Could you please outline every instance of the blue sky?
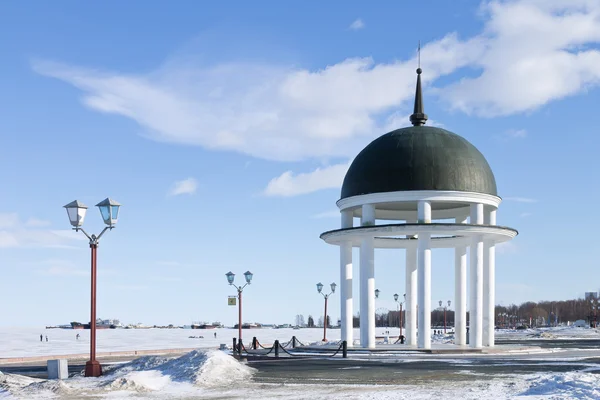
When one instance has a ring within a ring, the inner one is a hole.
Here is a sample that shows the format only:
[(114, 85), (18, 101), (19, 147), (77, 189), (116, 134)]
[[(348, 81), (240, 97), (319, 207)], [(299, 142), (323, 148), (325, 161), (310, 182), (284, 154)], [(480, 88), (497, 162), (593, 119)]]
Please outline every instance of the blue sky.
[[(101, 217), (93, 206), (108, 195), (123, 204), (119, 226), (104, 237), (99, 249), (98, 315), (128, 323), (187, 324), (196, 319), (234, 324), (238, 314), (225, 301), (233, 293), (223, 274), (251, 270), (256, 276), (244, 296), (244, 321), (293, 322), (295, 314), (321, 316), (323, 303), (314, 285), (339, 281), (339, 249), (322, 243), (319, 233), (339, 227), (335, 204), (348, 162), (372, 139), (407, 124), (414, 92), (417, 41), (421, 40), (426, 111), (431, 123), (460, 134), (477, 146), (493, 168), (502, 198), (497, 223), (519, 229), (520, 237), (497, 251), (497, 302), (506, 305), (512, 302), (574, 298), (600, 287), (596, 256), (594, 205), (598, 203), (599, 140), (595, 114), (600, 98), (600, 1), (521, 0), (517, 1), (380, 2), (375, 6), (362, 2), (178, 2), (174, 5), (158, 2), (46, 3), (1, 2), (0, 7), (0, 110), (0, 281), (1, 325), (47, 325), (89, 319), (89, 249), (83, 236), (70, 231), (63, 205), (77, 198), (90, 207), (84, 228), (94, 233), (102, 229)], [(376, 307), (396, 309), (391, 296), (404, 290), (404, 252), (376, 251), (376, 286), (382, 291)], [(433, 253), (432, 301), (453, 299), (453, 252), (440, 250)], [(331, 296), (332, 317), (339, 316), (339, 296)]]

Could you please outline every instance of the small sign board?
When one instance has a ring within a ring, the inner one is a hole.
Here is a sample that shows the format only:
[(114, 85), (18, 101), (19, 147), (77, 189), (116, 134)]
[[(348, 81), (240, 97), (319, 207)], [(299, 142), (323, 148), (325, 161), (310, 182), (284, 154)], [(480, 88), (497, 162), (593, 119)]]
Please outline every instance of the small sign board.
[(236, 300), (238, 299), (234, 296), (229, 296), (228, 299), (228, 305), (231, 306), (235, 306), (236, 304)]

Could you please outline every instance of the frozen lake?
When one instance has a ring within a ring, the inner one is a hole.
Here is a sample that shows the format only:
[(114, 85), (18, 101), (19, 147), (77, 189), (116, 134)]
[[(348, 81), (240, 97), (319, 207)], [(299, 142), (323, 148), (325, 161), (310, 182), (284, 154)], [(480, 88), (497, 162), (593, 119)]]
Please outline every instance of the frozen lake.
[[(226, 328), (203, 330), (181, 329), (156, 329), (109, 329), (97, 330), (97, 352), (144, 350), (190, 348), (214, 349), (219, 347), (222, 342), (231, 347), (233, 337), (237, 337), (239, 330)], [(89, 352), (89, 330), (18, 328), (0, 328), (0, 358), (42, 356), (49, 355), (76, 354)], [(323, 328), (297, 329), (244, 329), (242, 333), (244, 343), (251, 343), (253, 335), (257, 337), (259, 342), (269, 344), (277, 340), (285, 343), (295, 335), (303, 343), (320, 341), (323, 336)], [(327, 338), (332, 341), (338, 341), (340, 337), (340, 329), (327, 329)], [(377, 332), (382, 334), (387, 330), (397, 335), (400, 330), (392, 328), (382, 328)], [(190, 336), (202, 336), (202, 338), (190, 338)], [(76, 334), (80, 334), (80, 340), (76, 339)], [(354, 337), (358, 337), (357, 329)], [(40, 342), (40, 335), (44, 337)], [(44, 341), (47, 335), (48, 342)]]
[[(316, 397), (324, 399), (427, 399), (432, 398), (455, 399), (600, 399), (600, 350), (586, 348), (554, 349), (552, 343), (586, 343), (600, 338), (598, 331), (590, 329), (563, 327), (518, 331), (498, 331), (497, 339), (518, 342), (545, 341), (548, 345), (541, 354), (481, 355), (460, 355), (442, 356), (419, 354), (353, 359), (303, 359), (242, 363), (216, 349), (220, 343), (230, 344), (237, 331), (232, 329), (202, 330), (177, 329), (121, 330), (98, 330), (98, 352), (187, 348), (195, 347), (199, 349), (179, 357), (146, 356), (118, 366), (105, 366), (105, 375), (100, 378), (74, 377), (64, 381), (49, 381), (9, 374), (0, 375), (0, 398), (56, 398), (75, 399), (92, 397), (112, 399), (129, 398), (234, 399), (302, 399)], [(13, 357), (87, 353), (89, 349), (89, 331), (19, 328), (0, 328), (0, 357)], [(285, 343), (294, 335), (304, 343), (319, 342), (322, 337), (322, 329), (258, 329), (244, 331), (244, 342), (248, 343), (256, 335), (265, 345), (277, 339)], [(385, 331), (397, 336), (398, 328), (378, 328), (377, 335), (383, 335)], [(339, 330), (330, 329), (327, 336), (332, 341), (339, 340)], [(48, 335), (49, 342), (39, 342), (39, 334)], [(442, 343), (450, 339), (436, 336), (433, 342)], [(79, 341), (74, 338), (77, 332), (83, 335)]]

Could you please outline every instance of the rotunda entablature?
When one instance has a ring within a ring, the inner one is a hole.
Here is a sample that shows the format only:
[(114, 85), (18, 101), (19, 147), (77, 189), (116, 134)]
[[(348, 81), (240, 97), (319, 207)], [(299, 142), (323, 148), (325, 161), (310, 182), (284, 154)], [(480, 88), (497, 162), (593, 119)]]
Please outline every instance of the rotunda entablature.
[(412, 223), (405, 224), (389, 224), (348, 228), (329, 231), (322, 233), (320, 237), (328, 244), (339, 245), (343, 243), (351, 243), (353, 247), (359, 247), (364, 238), (374, 238), (376, 248), (405, 248), (416, 247), (418, 242), (417, 238), (419, 234), (432, 234), (432, 248), (454, 248), (462, 245), (466, 245), (475, 237), (480, 237), (484, 240), (497, 244), (509, 241), (518, 235), (518, 231), (512, 228), (495, 225), (463, 224), (447, 223), (430, 223), (426, 224)]
[(403, 191), (376, 193), (354, 196), (338, 200), (337, 205), (340, 211), (351, 211), (354, 217), (362, 217), (362, 205), (371, 204), (375, 207), (375, 218), (382, 220), (416, 220), (418, 201), (430, 201), (433, 220), (465, 217), (469, 215), (471, 204), (483, 204), (488, 211), (497, 210), (501, 201), (500, 197), (488, 194), (472, 192), (423, 190), (425, 191)]

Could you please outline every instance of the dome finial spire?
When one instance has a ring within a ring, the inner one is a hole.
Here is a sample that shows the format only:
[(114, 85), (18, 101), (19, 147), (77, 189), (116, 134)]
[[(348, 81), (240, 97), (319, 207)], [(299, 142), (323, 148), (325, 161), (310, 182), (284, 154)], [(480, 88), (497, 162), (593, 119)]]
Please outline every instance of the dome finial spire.
[(417, 73), (417, 80), (415, 97), (414, 108), (413, 114), (410, 116), (410, 120), (413, 126), (420, 126), (424, 125), (428, 118), (424, 112), (422, 95), (421, 82), (421, 76), (422, 71), (420, 67), (420, 53), (421, 49), (419, 40), (418, 51), (418, 67), (416, 71)]

